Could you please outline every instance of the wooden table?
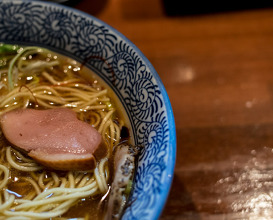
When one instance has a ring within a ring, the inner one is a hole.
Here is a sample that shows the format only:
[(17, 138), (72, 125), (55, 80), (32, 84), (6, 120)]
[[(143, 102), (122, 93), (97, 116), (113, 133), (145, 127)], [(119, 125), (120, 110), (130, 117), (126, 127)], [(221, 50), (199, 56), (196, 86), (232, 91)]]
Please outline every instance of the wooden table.
[(83, 0), (73, 6), (79, 9), (94, 15), (114, 27), (130, 39), (146, 56), (152, 63), (162, 80), (168, 93), (173, 109), (176, 123), (177, 139), (177, 159), (173, 182), (168, 200), (161, 216), (161, 220), (187, 219), (191, 220), (208, 219), (218, 220), (227, 219), (273, 219), (273, 86), (273, 8), (232, 11), (210, 14), (171, 16), (166, 15), (161, 1), (157, 0)]

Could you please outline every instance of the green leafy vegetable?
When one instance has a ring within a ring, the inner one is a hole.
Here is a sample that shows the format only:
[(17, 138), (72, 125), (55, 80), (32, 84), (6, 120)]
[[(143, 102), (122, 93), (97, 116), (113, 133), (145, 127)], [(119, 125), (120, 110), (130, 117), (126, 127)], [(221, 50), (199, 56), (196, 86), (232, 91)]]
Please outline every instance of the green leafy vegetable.
[(19, 46), (15, 45), (5, 44), (1, 43), (0, 46), (0, 54), (16, 54), (18, 49), (19, 49)]
[(0, 69), (2, 69), (8, 66), (7, 65), (7, 64), (13, 57), (17, 52), (17, 51), (19, 48), (19, 46), (13, 45), (8, 44), (0, 43)]

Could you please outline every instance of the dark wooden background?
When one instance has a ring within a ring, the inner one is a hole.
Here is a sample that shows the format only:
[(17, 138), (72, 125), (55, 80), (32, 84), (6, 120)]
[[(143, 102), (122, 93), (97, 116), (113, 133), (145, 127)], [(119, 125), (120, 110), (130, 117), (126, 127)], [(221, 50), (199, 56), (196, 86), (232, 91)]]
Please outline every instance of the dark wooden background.
[(117, 29), (132, 41), (146, 56), (152, 63), (162, 80), (168, 93), (173, 109), (176, 123), (177, 141), (177, 159), (173, 182), (169, 197), (161, 216), (161, 220), (187, 219), (191, 220), (208, 219), (216, 220), (233, 219), (273, 219), (273, 88), (273, 9), (267, 5), (249, 5), (239, 8), (234, 4), (219, 8), (211, 3), (207, 5), (199, 5), (195, 2), (178, 6), (176, 1), (144, 0), (84, 0), (77, 2), (72, 2), (72, 6), (95, 16)]

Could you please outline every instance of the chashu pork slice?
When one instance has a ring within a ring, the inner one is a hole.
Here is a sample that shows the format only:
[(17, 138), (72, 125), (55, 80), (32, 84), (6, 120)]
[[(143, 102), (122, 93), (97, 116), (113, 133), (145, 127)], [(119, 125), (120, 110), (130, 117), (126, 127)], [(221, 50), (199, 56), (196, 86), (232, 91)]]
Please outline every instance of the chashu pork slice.
[(63, 108), (55, 108), (57, 109), (42, 110), (26, 109), (14, 110), (6, 113), (0, 118), (1, 128), (7, 140), (18, 148), (26, 151), (28, 155), (44, 166), (58, 170), (87, 170), (95, 167), (95, 162), (94, 153), (101, 143), (102, 138), (99, 132), (89, 124), (77, 119), (76, 113), (69, 109)]

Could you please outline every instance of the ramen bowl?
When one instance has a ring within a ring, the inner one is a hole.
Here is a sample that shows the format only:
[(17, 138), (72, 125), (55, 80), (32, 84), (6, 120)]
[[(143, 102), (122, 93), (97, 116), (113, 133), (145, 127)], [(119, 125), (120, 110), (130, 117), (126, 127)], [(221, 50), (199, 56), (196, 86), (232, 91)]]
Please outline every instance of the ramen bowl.
[[(144, 146), (140, 156), (133, 186), (128, 205), (121, 219), (158, 219), (165, 205), (171, 185), (174, 171), (176, 148), (176, 139), (174, 119), (169, 99), (164, 87), (156, 71), (151, 64), (138, 48), (124, 36), (109, 25), (90, 15), (74, 9), (57, 4), (35, 1), (15, 1), (5, 0), (0, 2), (0, 42), (23, 45), (33, 45), (44, 47), (83, 63), (107, 84), (117, 96), (127, 114), (132, 130), (132, 134), (135, 144)], [(87, 59), (93, 56), (100, 59)]]

